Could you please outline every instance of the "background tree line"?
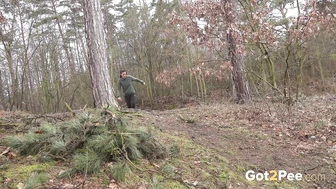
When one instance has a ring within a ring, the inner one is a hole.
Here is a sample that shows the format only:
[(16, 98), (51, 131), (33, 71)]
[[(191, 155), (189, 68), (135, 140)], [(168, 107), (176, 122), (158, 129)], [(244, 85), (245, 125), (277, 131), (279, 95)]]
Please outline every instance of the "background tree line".
[[(336, 3), (332, 0), (307, 1), (292, 0), (282, 1), (276, 0), (202, 1), (158, 0), (134, 2), (130, 0), (123, 0), (118, 3), (112, 1), (100, 0), (104, 18), (103, 24), (106, 36), (108, 61), (113, 88), (116, 89), (120, 69), (126, 69), (129, 73), (146, 81), (147, 88), (137, 87), (140, 105), (154, 108), (173, 108), (176, 103), (184, 104), (192, 99), (226, 101), (232, 97), (234, 70), (230, 53), (232, 38), (238, 46), (232, 56), (241, 55), (238, 65), (243, 65), (249, 86), (248, 90), (254, 98), (261, 98), (277, 96), (292, 100), (298, 99), (300, 95), (321, 92), (335, 93), (335, 68), (336, 58), (335, 17)], [(29, 111), (35, 113), (59, 112), (67, 110), (66, 104), (75, 109), (81, 107), (94, 105), (87, 56), (82, 1), (71, 0), (57, 1), (12, 0), (0, 2), (1, 21), (0, 30), (0, 109)], [(227, 36), (230, 29), (231, 39)], [(232, 11), (224, 9), (230, 6)]]

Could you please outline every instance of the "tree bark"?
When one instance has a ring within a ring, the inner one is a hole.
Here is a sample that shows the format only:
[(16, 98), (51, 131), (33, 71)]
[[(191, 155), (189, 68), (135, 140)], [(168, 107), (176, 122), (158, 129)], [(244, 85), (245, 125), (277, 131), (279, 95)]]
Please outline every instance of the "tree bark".
[(6, 98), (5, 100), (4, 95), (4, 89), (2, 81), (2, 72), (0, 69), (0, 99), (2, 99), (0, 102), (0, 110), (4, 109), (5, 105)]
[(103, 19), (102, 12), (99, 0), (83, 0), (83, 5), (85, 24), (85, 29), (87, 45), (88, 63), (90, 73), (95, 107), (113, 106), (119, 108), (119, 106), (115, 97), (111, 82), (108, 65), (107, 56), (107, 45), (105, 39), (103, 25)]
[(236, 102), (240, 104), (246, 103), (251, 101), (251, 97), (249, 89), (248, 81), (246, 75), (245, 64), (243, 56), (243, 52), (242, 41), (241, 36), (238, 29), (236, 25), (235, 17), (235, 13), (232, 0), (222, 0), (221, 2), (225, 15), (225, 19), (228, 23), (226, 31), (227, 31), (227, 38), (228, 56), (230, 60), (232, 67), (233, 92), (233, 94)]
[(246, 75), (245, 67), (243, 57), (238, 51), (237, 48), (237, 44), (236, 39), (232, 36), (232, 32), (231, 30), (228, 34), (228, 39), (229, 55), (232, 67), (232, 71), (233, 89), (233, 94), (235, 99), (237, 103), (241, 104), (252, 101), (251, 100), (251, 96), (250, 95), (248, 83)]

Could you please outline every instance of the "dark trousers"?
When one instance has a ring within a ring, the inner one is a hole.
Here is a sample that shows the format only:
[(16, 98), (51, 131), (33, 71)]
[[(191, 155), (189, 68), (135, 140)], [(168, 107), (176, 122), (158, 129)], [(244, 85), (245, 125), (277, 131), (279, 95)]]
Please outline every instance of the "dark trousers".
[(136, 95), (134, 94), (130, 95), (125, 96), (125, 100), (127, 104), (128, 108), (135, 108), (136, 99)]

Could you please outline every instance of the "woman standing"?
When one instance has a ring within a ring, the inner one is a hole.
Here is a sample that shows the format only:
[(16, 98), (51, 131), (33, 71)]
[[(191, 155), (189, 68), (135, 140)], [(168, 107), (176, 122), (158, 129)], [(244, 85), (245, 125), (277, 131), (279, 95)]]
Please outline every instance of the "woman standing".
[(123, 91), (126, 103), (127, 103), (128, 108), (135, 108), (136, 96), (136, 92), (134, 87), (132, 83), (132, 81), (136, 81), (141, 83), (145, 86), (145, 82), (139, 79), (127, 74), (125, 70), (121, 70), (120, 73), (120, 78), (118, 82), (118, 86), (117, 95), (119, 101), (121, 101), (122, 100), (120, 96), (122, 87)]

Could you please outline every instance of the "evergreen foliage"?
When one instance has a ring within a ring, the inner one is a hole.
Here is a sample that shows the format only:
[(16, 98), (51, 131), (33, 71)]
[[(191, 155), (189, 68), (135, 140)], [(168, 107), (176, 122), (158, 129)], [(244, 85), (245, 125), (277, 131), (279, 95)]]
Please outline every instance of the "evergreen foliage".
[(102, 158), (100, 158), (98, 154), (91, 150), (87, 149), (87, 151), (82, 153), (77, 153), (74, 155), (72, 163), (73, 163), (73, 167), (71, 171), (75, 172), (73, 173), (78, 173), (82, 172), (83, 173), (92, 174), (97, 173), (100, 169), (102, 162)]
[(24, 184), (23, 189), (41, 189), (45, 188), (44, 185), (48, 180), (46, 175), (42, 174), (36, 174), (38, 175), (33, 175), (26, 180)]
[(116, 179), (117, 180), (121, 181), (125, 181), (126, 177), (127, 174), (131, 172), (131, 170), (130, 165), (126, 162), (124, 161), (120, 161), (115, 164), (116, 165), (110, 166), (108, 167), (107, 172), (108, 175)]
[(21, 155), (38, 155), (40, 160), (66, 160), (72, 157), (71, 168), (61, 176), (70, 176), (78, 173), (89, 174), (93, 174), (99, 172), (104, 164), (111, 162), (115, 162), (108, 165), (115, 165), (112, 167), (108, 166), (107, 173), (111, 176), (118, 180), (124, 180), (127, 173), (129, 173), (132, 166), (136, 167), (132, 161), (144, 158), (150, 159), (163, 158), (167, 154), (165, 148), (153, 138), (151, 132), (132, 128), (128, 126), (127, 122), (119, 116), (117, 116), (119, 112), (112, 112), (108, 110), (87, 110), (81, 112), (73, 119), (67, 121), (59, 122), (53, 125), (49, 123), (43, 123), (39, 128), (33, 128), (25, 134), (21, 136), (10, 136), (5, 139), (6, 144), (16, 151)]

